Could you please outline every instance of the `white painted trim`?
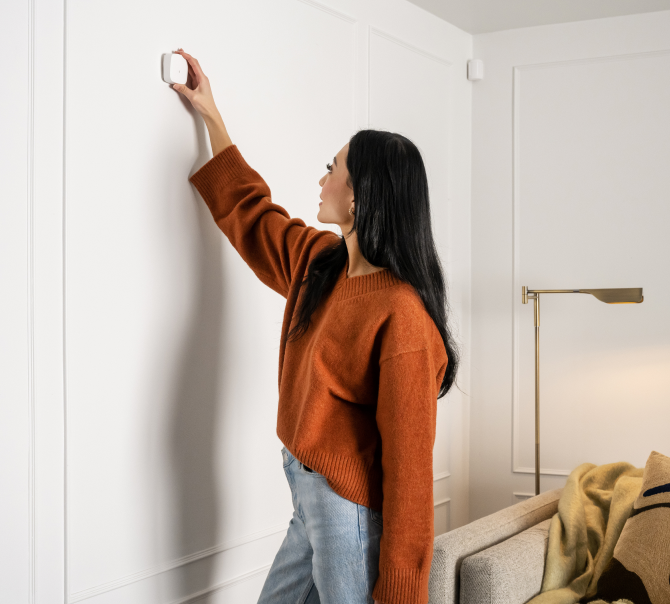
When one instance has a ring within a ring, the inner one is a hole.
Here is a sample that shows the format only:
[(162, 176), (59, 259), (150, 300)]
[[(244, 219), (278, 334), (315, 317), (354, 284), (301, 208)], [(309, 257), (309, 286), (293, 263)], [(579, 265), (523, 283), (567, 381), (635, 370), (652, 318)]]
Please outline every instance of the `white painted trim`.
[[(541, 475), (562, 476), (569, 476), (571, 470), (557, 469), (553, 469), (541, 468), (540, 473)], [(514, 466), (514, 473), (525, 474), (535, 474), (535, 467), (519, 466)]]
[(313, 0), (297, 0), (313, 8), (321, 10), (327, 13), (332, 16), (339, 18), (350, 24), (357, 24), (357, 19), (343, 12), (335, 10), (331, 7), (327, 5), (317, 2)]
[(453, 62), (432, 53), (424, 50), (388, 33), (377, 27), (371, 26), (369, 28), (371, 33), (386, 39), (422, 56), (438, 62), (448, 67), (453, 67)]
[[(178, 559), (166, 562), (145, 570), (137, 572), (91, 588), (71, 594), (68, 602), (73, 603), (82, 601), (131, 584), (194, 562), (198, 560), (261, 540), (273, 535), (288, 531), (286, 522), (243, 537), (229, 540), (221, 544), (182, 557)], [(239, 580), (236, 579), (225, 583), (227, 584)], [(257, 570), (242, 576), (256, 573)]]
[(253, 578), (270, 570), (272, 564), (270, 564), (248, 572), (244, 574), (199, 591), (179, 600), (171, 602), (170, 604), (189, 604), (209, 595), (221, 590), (226, 589), (233, 585)]
[(446, 471), (444, 472), (438, 473), (434, 475), (433, 480), (435, 482), (439, 480), (445, 479), (450, 477), (451, 476), (450, 472)]
[[(513, 287), (512, 322), (513, 326), (512, 385), (512, 472), (522, 474), (535, 474), (535, 467), (519, 466), (519, 439), (520, 427), (519, 374), (520, 340), (519, 336), (520, 314), (523, 305), (521, 301), (521, 285), (532, 286), (532, 283), (521, 283), (520, 272), (521, 247), (520, 242), (520, 157), (519, 150), (520, 146), (519, 133), (521, 89), (521, 76), (522, 70), (544, 69), (565, 66), (572, 66), (666, 55), (670, 54), (670, 50), (665, 50), (566, 60), (513, 66), (513, 179)], [(571, 469), (551, 469), (540, 467), (540, 475), (569, 476)], [(532, 320), (529, 316), (526, 320)]]
[(588, 57), (577, 59), (571, 59), (559, 61), (554, 61), (538, 63), (515, 65), (514, 70), (523, 69), (525, 70), (550, 68), (563, 66), (582, 65), (604, 62), (609, 62), (635, 58), (646, 58), (654, 56), (661, 56), (670, 54), (670, 50), (666, 49), (661, 50), (633, 53), (628, 53), (617, 55), (610, 55), (598, 57)]
[(513, 492), (512, 497), (510, 503), (511, 505), (515, 505), (521, 502), (531, 498), (535, 496), (535, 493), (519, 492)]
[(30, 0), (28, 54), (29, 71), (28, 186), (27, 214), (28, 262), (28, 351), (30, 443), (29, 472), (30, 538), (28, 567), (30, 584), (26, 589), (28, 603), (39, 604), (67, 601), (65, 569), (65, 443), (64, 438), (65, 418), (63, 382), (64, 376), (64, 231), (65, 77), (64, 0)]
[[(221, 544), (153, 567), (70, 595), (68, 602), (72, 604), (83, 601), (148, 578), (192, 563), (210, 556), (214, 555), (287, 531), (286, 522), (250, 535), (230, 540)], [(184, 599), (171, 604), (183, 604), (204, 595), (227, 587), (233, 584), (247, 579), (269, 568), (269, 566), (265, 566), (228, 581), (216, 585), (191, 595)], [(434, 507), (449, 503), (452, 499), (448, 497), (434, 502)], [(437, 476), (436, 480), (448, 477), (448, 473), (443, 473)]]
[(28, 602), (34, 604), (37, 590), (36, 529), (36, 461), (35, 380), (35, 222), (34, 218), (35, 212), (35, 77), (35, 0), (29, 0), (28, 5), (29, 18), (28, 51), (28, 100), (27, 149), (27, 225), (26, 229), (27, 241), (27, 304), (27, 345), (28, 355), (27, 362), (28, 384), (27, 388), (29, 411), (29, 446), (28, 473), (29, 523), (28, 533), (29, 569)]
[(63, 393), (63, 457), (64, 479), (63, 498), (64, 516), (63, 520), (64, 542), (64, 602), (69, 603), (70, 597), (70, 568), (69, 564), (70, 556), (69, 531), (68, 484), (68, 464), (67, 413), (68, 409), (67, 364), (67, 326), (66, 322), (67, 312), (67, 239), (66, 228), (67, 220), (66, 216), (67, 210), (67, 49), (68, 45), (67, 28), (68, 22), (67, 17), (68, 13), (67, 4), (68, 0), (63, 0), (63, 127), (62, 142), (63, 146), (62, 159), (62, 307), (63, 311), (62, 320), (62, 339), (63, 348), (62, 357), (63, 365), (62, 369)]

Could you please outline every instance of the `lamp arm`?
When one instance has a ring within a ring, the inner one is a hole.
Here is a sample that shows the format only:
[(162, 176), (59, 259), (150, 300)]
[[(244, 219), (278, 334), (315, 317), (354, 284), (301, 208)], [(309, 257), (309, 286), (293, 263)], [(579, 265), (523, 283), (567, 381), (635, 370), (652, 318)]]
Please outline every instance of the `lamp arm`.
[(631, 303), (640, 303), (644, 300), (642, 288), (584, 289), (561, 289), (531, 290), (524, 286), (523, 289), (522, 303), (526, 304), (528, 299), (543, 293), (575, 293), (588, 294), (593, 296), (601, 302), (612, 304)]
[(562, 290), (554, 289), (552, 290), (527, 290), (528, 295), (529, 294), (554, 293), (587, 293), (577, 289), (566, 289)]

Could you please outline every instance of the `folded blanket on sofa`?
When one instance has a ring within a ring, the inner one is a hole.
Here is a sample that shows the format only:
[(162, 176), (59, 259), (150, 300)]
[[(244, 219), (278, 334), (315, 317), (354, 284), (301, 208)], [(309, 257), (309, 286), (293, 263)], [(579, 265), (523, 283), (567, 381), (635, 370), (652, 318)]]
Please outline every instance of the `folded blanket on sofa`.
[(640, 493), (644, 468), (637, 468), (626, 462), (618, 462), (598, 466), (590, 463), (582, 464), (573, 470), (569, 476), (558, 503), (558, 511), (552, 518), (549, 531), (548, 547), (541, 592), (526, 604), (576, 604), (582, 598), (595, 596), (597, 582), (604, 568), (612, 557), (614, 548), (625, 524), (632, 511), (633, 504)]

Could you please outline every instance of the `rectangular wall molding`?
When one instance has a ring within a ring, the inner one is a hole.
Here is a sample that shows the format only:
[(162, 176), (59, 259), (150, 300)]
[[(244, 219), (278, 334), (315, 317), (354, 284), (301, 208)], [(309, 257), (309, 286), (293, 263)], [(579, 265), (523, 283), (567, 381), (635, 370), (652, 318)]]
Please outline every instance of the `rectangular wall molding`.
[[(656, 56), (664, 56), (670, 54), (670, 50), (660, 50), (647, 52), (633, 53), (559, 61), (515, 65), (512, 70), (513, 84), (513, 233), (513, 302), (512, 323), (513, 327), (512, 390), (512, 461), (513, 473), (524, 474), (535, 474), (535, 467), (521, 466), (519, 449), (520, 421), (521, 408), (520, 403), (520, 369), (519, 365), (520, 355), (520, 326), (522, 321), (533, 322), (532, 302), (524, 306), (521, 301), (521, 289), (523, 285), (533, 287), (532, 283), (522, 282), (520, 274), (522, 248), (520, 243), (521, 233), (520, 157), (520, 115), (522, 99), (522, 89), (523, 73), (532, 70), (571, 66), (577, 66), (605, 62), (613, 62), (632, 59), (644, 59)], [(540, 474), (554, 476), (569, 476), (571, 470), (564, 468), (551, 468), (541, 467)]]

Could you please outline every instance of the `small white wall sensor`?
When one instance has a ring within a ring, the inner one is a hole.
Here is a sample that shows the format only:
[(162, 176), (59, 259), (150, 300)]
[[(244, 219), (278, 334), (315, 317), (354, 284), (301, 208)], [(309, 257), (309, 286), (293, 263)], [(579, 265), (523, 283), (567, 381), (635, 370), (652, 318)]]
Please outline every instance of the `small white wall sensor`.
[(164, 53), (162, 62), (163, 70), (162, 78), (165, 82), (171, 84), (186, 84), (188, 73), (188, 63), (180, 53)]
[(474, 81), (483, 79), (483, 60), (468, 60), (467, 67), (467, 76), (469, 80)]

